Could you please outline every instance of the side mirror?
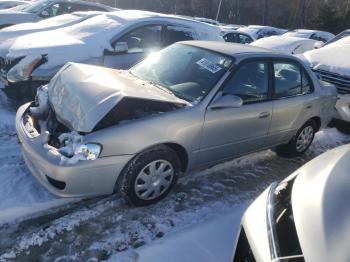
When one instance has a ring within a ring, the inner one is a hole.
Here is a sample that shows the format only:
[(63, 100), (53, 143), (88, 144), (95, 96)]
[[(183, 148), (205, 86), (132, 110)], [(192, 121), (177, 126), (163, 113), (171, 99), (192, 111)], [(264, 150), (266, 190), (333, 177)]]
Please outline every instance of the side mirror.
[(243, 101), (242, 98), (239, 97), (234, 95), (226, 94), (228, 95), (223, 95), (215, 99), (209, 107), (211, 109), (233, 108), (238, 108), (242, 106), (243, 105)]
[(40, 14), (40, 16), (45, 17), (49, 17), (50, 15), (48, 11), (47, 10), (43, 10)]
[(127, 42), (116, 42), (113, 48), (115, 53), (127, 53), (129, 48), (128, 49), (128, 45)]
[(318, 49), (324, 46), (324, 43), (321, 41), (319, 41), (314, 44), (314, 49)]

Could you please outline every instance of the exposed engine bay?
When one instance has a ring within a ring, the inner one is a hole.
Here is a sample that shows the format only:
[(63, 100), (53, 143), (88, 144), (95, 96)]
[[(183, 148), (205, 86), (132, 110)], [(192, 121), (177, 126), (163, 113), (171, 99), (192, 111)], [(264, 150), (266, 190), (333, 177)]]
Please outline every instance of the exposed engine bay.
[[(87, 133), (71, 130), (59, 121), (53, 108), (50, 104), (48, 86), (46, 85), (38, 88), (36, 99), (32, 104), (23, 119), (23, 124), (28, 134), (32, 137), (36, 137), (41, 136), (43, 141), (43, 147), (48, 150), (49, 154), (60, 158), (60, 164), (65, 165), (73, 165), (80, 161), (96, 159), (101, 149), (100, 145), (90, 144), (86, 144), (84, 138)], [(175, 110), (184, 106), (183, 104), (176, 104), (167, 102), (125, 97), (97, 123), (92, 132), (107, 128), (116, 125), (124, 124), (141, 118)]]

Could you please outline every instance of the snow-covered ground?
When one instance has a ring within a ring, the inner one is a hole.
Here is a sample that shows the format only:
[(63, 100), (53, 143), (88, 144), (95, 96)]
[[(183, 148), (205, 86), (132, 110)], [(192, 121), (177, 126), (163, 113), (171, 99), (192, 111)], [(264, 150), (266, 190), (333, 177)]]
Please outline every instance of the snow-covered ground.
[[(29, 173), (20, 154), (20, 148), (16, 141), (14, 125), (15, 108), (0, 93), (0, 254), (0, 261), (14, 260), (19, 261), (100, 261), (104, 260), (119, 261), (149, 261), (151, 252), (161, 252), (160, 243), (172, 243), (184, 237), (190, 241), (205, 228), (211, 231), (214, 223), (232, 214), (236, 217), (242, 213), (242, 203), (247, 204), (273, 181), (282, 179), (310, 159), (329, 149), (348, 142), (350, 138), (339, 133), (333, 128), (318, 133), (312, 146), (305, 156), (292, 159), (281, 158), (269, 150), (257, 153), (215, 166), (211, 168), (188, 175), (181, 179), (171, 194), (158, 204), (149, 207), (139, 208), (128, 207), (116, 194), (108, 197), (82, 200), (76, 199), (58, 199), (46, 191)], [(238, 219), (232, 219), (232, 237), (235, 230)], [(212, 255), (217, 255), (220, 249), (212, 245)], [(189, 250), (186, 245), (182, 245), (183, 251)], [(227, 254), (233, 251), (225, 249)]]

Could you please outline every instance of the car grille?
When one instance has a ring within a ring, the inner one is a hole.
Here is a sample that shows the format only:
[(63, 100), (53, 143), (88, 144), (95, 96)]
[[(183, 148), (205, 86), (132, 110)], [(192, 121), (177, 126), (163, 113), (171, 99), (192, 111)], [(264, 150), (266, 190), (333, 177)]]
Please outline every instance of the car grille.
[(350, 77), (343, 76), (335, 73), (331, 73), (327, 71), (319, 70), (314, 70), (314, 71), (319, 79), (323, 81), (328, 82), (335, 85), (337, 88), (339, 94), (350, 94)]
[(0, 67), (1, 73), (5, 74), (6, 73), (13, 67), (21, 61), (24, 57), (24, 56), (13, 59), (8, 59), (0, 57)]

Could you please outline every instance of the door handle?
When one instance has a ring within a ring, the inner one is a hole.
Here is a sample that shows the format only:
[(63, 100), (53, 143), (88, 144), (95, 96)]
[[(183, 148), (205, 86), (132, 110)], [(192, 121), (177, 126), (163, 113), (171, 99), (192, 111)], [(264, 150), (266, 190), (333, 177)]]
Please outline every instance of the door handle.
[(263, 112), (259, 114), (259, 118), (266, 118), (270, 116), (270, 113), (268, 112)]
[(308, 105), (307, 104), (306, 109), (311, 109), (312, 107), (312, 105)]

